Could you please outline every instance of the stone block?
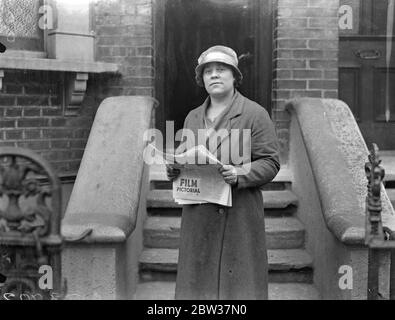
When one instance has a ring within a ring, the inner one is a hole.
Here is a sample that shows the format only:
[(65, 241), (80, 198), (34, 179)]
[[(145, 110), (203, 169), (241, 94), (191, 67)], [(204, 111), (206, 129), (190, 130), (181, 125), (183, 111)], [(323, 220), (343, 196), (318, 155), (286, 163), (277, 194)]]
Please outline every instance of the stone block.
[(105, 299), (112, 300), (116, 299), (117, 295), (116, 280), (116, 249), (111, 247), (89, 246), (80, 246), (72, 245), (66, 247), (62, 253), (62, 277), (67, 280), (67, 285), (68, 289), (66, 299), (83, 300)]
[(94, 35), (72, 35), (68, 34), (56, 33), (50, 33), (48, 36), (48, 56), (50, 59), (69, 60), (94, 61)]
[(67, 0), (55, 0), (56, 6), (56, 27), (58, 31), (70, 33), (89, 33), (90, 31), (89, 21), (90, 9), (90, 1), (88, 0), (71, 1)]

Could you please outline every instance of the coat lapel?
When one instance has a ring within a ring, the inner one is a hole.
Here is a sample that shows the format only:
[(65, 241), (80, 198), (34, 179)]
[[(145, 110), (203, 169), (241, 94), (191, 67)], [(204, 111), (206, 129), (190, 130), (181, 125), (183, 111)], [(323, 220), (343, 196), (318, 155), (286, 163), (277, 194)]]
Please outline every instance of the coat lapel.
[[(207, 147), (211, 153), (216, 154), (218, 149), (221, 145), (228, 137), (232, 128), (232, 125), (237, 117), (242, 114), (244, 106), (245, 99), (237, 90), (234, 97), (234, 98), (229, 109), (219, 118), (214, 127), (206, 137), (205, 141)], [(193, 121), (189, 124), (188, 128), (192, 130), (197, 138), (199, 130), (205, 130), (205, 114), (208, 107), (210, 103), (210, 99), (211, 98), (207, 97), (203, 104), (197, 108)], [(224, 135), (220, 136), (220, 139), (216, 139), (217, 134), (220, 129), (224, 129), (226, 130)], [(210, 139), (214, 139), (215, 143), (209, 144)], [(218, 159), (220, 155), (217, 154)]]
[[(230, 134), (233, 122), (235, 118), (242, 114), (244, 102), (245, 98), (237, 91), (236, 92), (234, 98), (228, 111), (219, 118), (210, 134), (208, 136), (206, 140), (206, 145), (208, 145), (210, 153), (216, 153), (219, 148), (223, 142), (227, 139)], [(219, 131), (225, 129), (224, 135), (219, 135), (221, 139), (217, 139), (217, 135)], [(208, 142), (209, 139), (214, 139), (210, 146)], [(204, 118), (204, 112), (203, 115)]]

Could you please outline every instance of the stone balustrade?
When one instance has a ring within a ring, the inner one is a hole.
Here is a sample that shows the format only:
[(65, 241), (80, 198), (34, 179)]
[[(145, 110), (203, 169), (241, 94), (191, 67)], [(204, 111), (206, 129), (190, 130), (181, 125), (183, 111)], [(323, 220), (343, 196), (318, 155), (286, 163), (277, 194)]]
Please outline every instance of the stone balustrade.
[[(289, 165), (293, 175), (293, 191), (297, 194), (299, 201), (298, 216), (307, 227), (307, 240), (306, 249), (313, 255), (315, 272), (314, 281), (324, 299), (365, 299), (367, 290), (367, 248), (364, 244), (365, 230), (365, 202), (367, 190), (367, 181), (363, 167), (368, 160), (369, 152), (350, 109), (343, 101), (332, 99), (304, 98), (288, 101), (287, 108), (291, 115), (290, 137), (290, 156)], [(382, 190), (382, 209), (383, 224), (393, 230), (395, 229), (394, 210), (383, 187)], [(380, 292), (388, 294), (389, 273), (389, 254), (383, 253), (381, 257), (381, 276)], [(349, 270), (352, 283), (345, 287), (339, 286), (344, 270)], [(379, 148), (381, 141), (377, 141)]]
[(129, 298), (137, 280), (137, 264), (139, 252), (142, 246), (141, 237), (132, 231), (141, 232), (141, 224), (144, 219), (145, 209), (144, 194), (148, 184), (148, 177), (143, 159), (143, 152), (145, 145), (143, 138), (144, 131), (150, 127), (155, 100), (149, 97), (133, 96), (121, 96), (104, 99), (96, 114), (95, 118), (62, 224), (62, 233), (66, 240), (66, 246), (62, 255), (62, 267), (64, 276), (68, 282), (68, 294), (81, 298), (92, 299), (96, 298), (109, 299)]

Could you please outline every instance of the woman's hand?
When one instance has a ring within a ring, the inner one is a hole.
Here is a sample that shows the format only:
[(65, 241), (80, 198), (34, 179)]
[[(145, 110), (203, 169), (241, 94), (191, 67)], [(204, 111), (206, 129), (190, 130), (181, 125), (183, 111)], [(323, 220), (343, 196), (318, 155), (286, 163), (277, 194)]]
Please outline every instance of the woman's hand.
[(237, 172), (235, 167), (231, 165), (223, 165), (219, 170), (219, 171), (222, 175), (226, 183), (230, 184), (231, 185), (236, 185), (237, 183)]
[(166, 170), (167, 176), (170, 181), (172, 181), (178, 177), (180, 173), (180, 169), (176, 168), (172, 165), (170, 164), (166, 164)]

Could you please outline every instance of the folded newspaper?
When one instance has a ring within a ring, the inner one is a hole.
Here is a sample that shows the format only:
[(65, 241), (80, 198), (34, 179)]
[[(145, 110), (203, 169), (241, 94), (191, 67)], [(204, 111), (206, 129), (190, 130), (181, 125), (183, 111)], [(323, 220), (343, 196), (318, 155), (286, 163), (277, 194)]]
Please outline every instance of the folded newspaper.
[(202, 145), (194, 147), (181, 154), (174, 154), (162, 152), (151, 145), (157, 156), (161, 156), (167, 163), (173, 164), (180, 169), (180, 174), (173, 182), (173, 197), (175, 201), (180, 204), (191, 204), (214, 203), (231, 207), (232, 205), (232, 197), (231, 186), (225, 182), (221, 174), (218, 169), (223, 165), (209, 150)]

